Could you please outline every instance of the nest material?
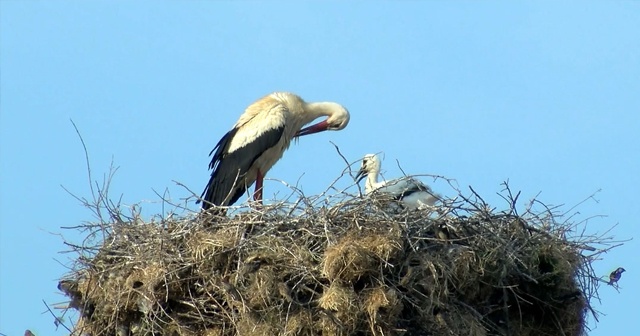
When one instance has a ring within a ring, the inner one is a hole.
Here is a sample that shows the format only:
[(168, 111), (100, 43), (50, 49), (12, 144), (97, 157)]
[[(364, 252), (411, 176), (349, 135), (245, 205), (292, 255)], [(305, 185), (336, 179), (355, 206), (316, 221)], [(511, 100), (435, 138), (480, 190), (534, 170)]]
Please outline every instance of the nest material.
[(202, 213), (192, 218), (164, 219), (158, 223), (143, 223), (137, 218), (126, 220), (119, 219), (99, 225), (104, 238), (94, 250), (83, 248), (74, 271), (58, 284), (70, 298), (70, 306), (81, 313), (73, 335), (332, 335), (581, 335), (585, 333), (585, 317), (590, 297), (595, 295), (590, 259), (581, 255), (585, 247), (564, 238), (569, 224), (558, 224), (552, 215), (516, 215), (514, 209), (497, 214), (466, 200), (467, 209), (451, 204), (429, 209), (392, 213), (366, 199), (353, 198), (330, 207), (303, 207), (298, 203), (266, 207), (261, 212), (249, 210), (231, 217), (214, 217)]

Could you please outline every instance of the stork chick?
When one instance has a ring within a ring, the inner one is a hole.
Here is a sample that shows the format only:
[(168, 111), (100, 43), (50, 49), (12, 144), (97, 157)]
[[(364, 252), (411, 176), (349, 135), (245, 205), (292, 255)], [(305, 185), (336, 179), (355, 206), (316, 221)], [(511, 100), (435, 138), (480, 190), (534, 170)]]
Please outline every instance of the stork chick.
[(363, 158), (361, 167), (356, 177), (357, 184), (366, 177), (365, 190), (365, 195), (375, 195), (389, 198), (398, 201), (405, 207), (411, 209), (415, 209), (434, 205), (441, 197), (432, 191), (431, 188), (415, 178), (409, 177), (404, 177), (388, 181), (378, 181), (381, 165), (379, 158), (374, 154), (368, 154)]

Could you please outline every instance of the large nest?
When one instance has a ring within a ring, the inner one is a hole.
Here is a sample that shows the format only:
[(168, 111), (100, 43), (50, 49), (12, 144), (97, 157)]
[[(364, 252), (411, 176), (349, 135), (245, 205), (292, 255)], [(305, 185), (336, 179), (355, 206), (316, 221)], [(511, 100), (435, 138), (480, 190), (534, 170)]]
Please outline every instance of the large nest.
[(590, 299), (597, 294), (597, 281), (591, 267), (597, 238), (568, 236), (574, 227), (571, 223), (559, 221), (547, 207), (537, 214), (530, 209), (520, 216), (516, 211), (515, 200), (506, 188), (507, 211), (493, 211), (478, 197), (459, 197), (435, 208), (390, 212), (386, 202), (347, 196), (337, 202), (313, 201), (303, 196), (298, 202), (266, 206), (260, 210), (245, 209), (227, 217), (201, 213), (179, 218), (172, 216), (145, 223), (136, 215), (126, 217), (112, 209), (111, 220), (83, 227), (102, 237), (93, 245), (74, 246), (80, 254), (73, 271), (58, 285), (70, 298), (69, 306), (81, 312), (72, 335), (466, 335), (584, 335)]

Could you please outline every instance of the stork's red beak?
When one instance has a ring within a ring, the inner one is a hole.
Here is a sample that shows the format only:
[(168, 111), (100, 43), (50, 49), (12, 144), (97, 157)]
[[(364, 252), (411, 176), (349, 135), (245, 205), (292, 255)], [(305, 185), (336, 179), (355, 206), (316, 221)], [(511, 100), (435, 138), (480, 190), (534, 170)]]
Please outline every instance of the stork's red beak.
[(298, 131), (295, 135), (295, 137), (299, 137), (302, 136), (316, 133), (324, 131), (326, 131), (328, 127), (328, 124), (326, 120), (310, 126), (309, 126)]

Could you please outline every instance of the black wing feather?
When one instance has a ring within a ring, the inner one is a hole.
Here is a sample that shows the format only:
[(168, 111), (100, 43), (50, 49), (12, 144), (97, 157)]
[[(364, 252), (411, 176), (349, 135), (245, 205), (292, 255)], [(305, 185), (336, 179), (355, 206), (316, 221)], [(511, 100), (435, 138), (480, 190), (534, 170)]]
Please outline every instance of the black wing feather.
[(419, 192), (425, 192), (429, 194), (431, 196), (439, 200), (439, 196), (435, 193), (429, 188), (419, 182), (417, 182), (413, 184), (409, 188), (405, 189), (401, 194), (394, 198), (396, 200), (402, 200), (407, 197), (408, 197), (413, 194)]
[(407, 180), (412, 182), (409, 187), (401, 191), (402, 192), (395, 197), (394, 196), (394, 200), (401, 200), (417, 192), (425, 191), (429, 191), (419, 182), (414, 182), (413, 179), (412, 179)]
[(228, 149), (233, 138), (237, 132), (236, 127), (224, 135), (209, 155), (213, 154), (209, 167), (212, 171), (211, 177), (201, 196), (204, 201), (201, 207), (205, 210), (209, 208), (213, 205), (230, 205), (236, 202), (247, 189), (251, 185), (248, 185), (242, 180), (257, 158), (266, 150), (276, 145), (282, 136), (284, 130), (284, 126), (264, 131), (258, 138), (244, 146), (228, 154)]

